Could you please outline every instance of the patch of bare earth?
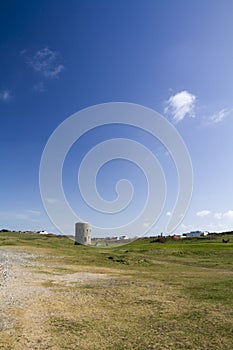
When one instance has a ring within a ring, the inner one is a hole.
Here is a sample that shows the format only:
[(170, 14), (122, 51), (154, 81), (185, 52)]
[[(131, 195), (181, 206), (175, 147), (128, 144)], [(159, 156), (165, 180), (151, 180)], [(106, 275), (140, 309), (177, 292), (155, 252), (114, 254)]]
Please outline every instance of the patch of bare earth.
[[(60, 316), (65, 310), (66, 306), (65, 294), (61, 291), (57, 291), (47, 286), (54, 285), (69, 286), (75, 283), (83, 284), (102, 280), (110, 278), (105, 274), (86, 272), (80, 272), (62, 275), (35, 272), (35, 269), (47, 269), (51, 268), (53, 270), (54, 266), (49, 264), (51, 257), (25, 253), (19, 250), (4, 249), (0, 249), (0, 349), (23, 349), (62, 349), (62, 345), (57, 344), (51, 331), (49, 324), (50, 319), (59, 313)], [(43, 263), (37, 263), (38, 258), (46, 261)]]

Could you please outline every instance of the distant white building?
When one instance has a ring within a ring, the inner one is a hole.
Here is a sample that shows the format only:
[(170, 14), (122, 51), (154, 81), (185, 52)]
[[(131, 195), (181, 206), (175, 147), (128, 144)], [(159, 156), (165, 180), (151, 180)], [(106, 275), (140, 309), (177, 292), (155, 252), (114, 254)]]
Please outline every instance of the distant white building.
[(199, 231), (192, 231), (187, 233), (183, 233), (181, 237), (182, 238), (197, 237), (206, 236), (208, 235), (208, 231), (201, 231), (197, 230)]
[(201, 235), (204, 236), (206, 236), (210, 233), (207, 231), (203, 231)]
[(47, 235), (49, 233), (47, 231), (43, 230), (44, 231), (40, 231), (39, 234), (43, 235)]
[(80, 244), (85, 245), (91, 245), (91, 224), (86, 222), (79, 222), (75, 224), (75, 243), (76, 245)]
[(123, 235), (118, 238), (121, 240), (127, 240), (128, 238), (128, 236), (124, 235)]

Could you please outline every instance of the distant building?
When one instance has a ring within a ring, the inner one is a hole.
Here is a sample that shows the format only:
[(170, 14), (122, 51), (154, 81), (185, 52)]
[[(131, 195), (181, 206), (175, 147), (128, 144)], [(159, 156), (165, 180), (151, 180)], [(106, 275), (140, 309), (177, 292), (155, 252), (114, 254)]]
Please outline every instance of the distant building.
[(192, 231), (187, 233), (183, 233), (181, 237), (182, 238), (197, 237), (206, 236), (208, 235), (208, 231), (202, 231), (196, 230), (198, 231)]
[(203, 231), (201, 235), (202, 236), (206, 236), (210, 233), (207, 231)]
[(119, 237), (119, 240), (127, 240), (128, 238), (128, 236), (124, 235), (123, 235)]
[(175, 234), (171, 236), (173, 239), (178, 239), (182, 236)]
[(79, 222), (75, 224), (75, 243), (76, 245), (80, 244), (85, 245), (91, 245), (91, 227), (90, 223), (84, 222)]
[(47, 235), (49, 233), (47, 231), (43, 230), (44, 231), (40, 231), (39, 234), (43, 235)]
[(190, 232), (189, 232), (185, 235), (188, 237), (200, 237), (202, 233), (202, 231), (192, 231)]

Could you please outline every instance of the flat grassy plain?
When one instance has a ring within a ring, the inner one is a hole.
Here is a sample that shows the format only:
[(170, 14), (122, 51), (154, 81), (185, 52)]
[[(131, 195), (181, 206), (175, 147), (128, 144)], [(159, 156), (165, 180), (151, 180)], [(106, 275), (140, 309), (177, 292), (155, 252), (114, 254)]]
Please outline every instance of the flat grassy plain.
[[(13, 320), (8, 327), (0, 326), (0, 349), (42, 349), (121, 350), (125, 349), (150, 350), (185, 350), (189, 349), (202, 350), (232, 349), (233, 335), (233, 235), (221, 236), (212, 239), (198, 238), (179, 240), (169, 240), (164, 243), (153, 243), (151, 238), (140, 239), (126, 245), (107, 248), (75, 246), (73, 241), (67, 237), (57, 236), (44, 236), (30, 233), (2, 232), (0, 236), (0, 258), (1, 251), (14, 256), (28, 255), (27, 260), (32, 263), (21, 267), (23, 284), (21, 282), (21, 272), (15, 280), (15, 284), (27, 298), (27, 302), (22, 298), (13, 306), (9, 305), (2, 310), (4, 318)], [(222, 238), (231, 238), (229, 243), (222, 243)], [(33, 292), (27, 296), (27, 291), (33, 286)]]

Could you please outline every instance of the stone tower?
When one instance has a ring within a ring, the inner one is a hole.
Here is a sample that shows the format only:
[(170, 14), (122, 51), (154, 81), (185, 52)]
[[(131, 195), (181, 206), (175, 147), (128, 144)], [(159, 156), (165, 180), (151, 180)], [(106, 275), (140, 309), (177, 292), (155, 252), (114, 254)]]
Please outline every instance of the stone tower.
[(75, 243), (76, 245), (80, 244), (85, 245), (91, 245), (91, 227), (90, 223), (84, 222), (77, 222), (75, 225)]

